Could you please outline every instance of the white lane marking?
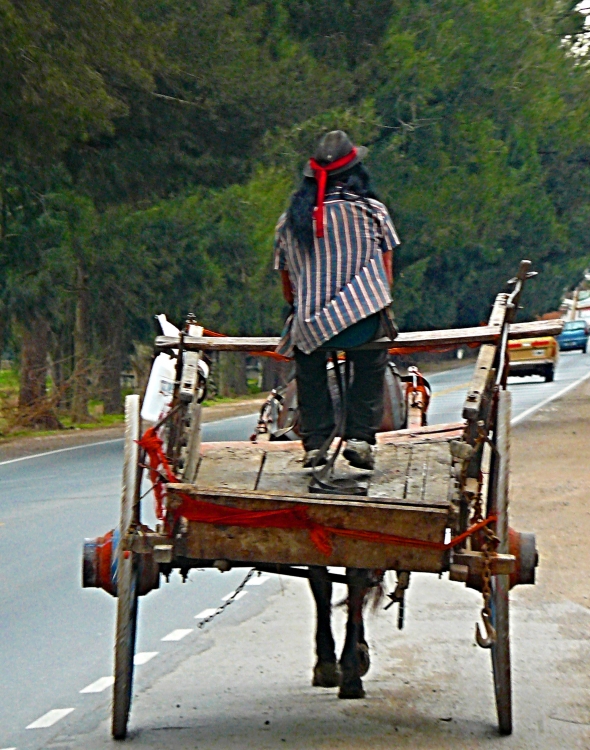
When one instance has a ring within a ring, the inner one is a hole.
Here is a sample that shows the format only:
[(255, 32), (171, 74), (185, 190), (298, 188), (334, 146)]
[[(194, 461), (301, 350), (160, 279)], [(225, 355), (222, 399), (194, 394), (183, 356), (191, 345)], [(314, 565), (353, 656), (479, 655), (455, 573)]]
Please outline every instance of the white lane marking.
[(212, 615), (217, 612), (217, 608), (209, 608), (204, 610), (195, 616), (195, 619), (204, 619), (211, 616)]
[(590, 371), (580, 378), (559, 391), (529, 408), (511, 420), (511, 424), (514, 426), (525, 419), (538, 410), (565, 394), (579, 385), (586, 380), (590, 378)]
[(56, 454), (66, 452), (87, 448), (103, 445), (116, 442), (123, 442), (124, 438), (120, 438), (116, 439), (111, 439), (103, 441), (65, 448), (55, 450), (31, 455), (0, 462), (0, 466), (11, 464), (18, 462), (24, 461)]
[(193, 632), (193, 629), (176, 629), (171, 632), (162, 638), (161, 641), (179, 641), (188, 635)]
[(265, 583), (266, 581), (270, 580), (270, 576), (266, 575), (262, 575), (253, 578), (249, 580), (246, 584), (248, 586), (252, 586), (261, 585)]
[(135, 654), (134, 659), (134, 665), (137, 666), (144, 665), (156, 656), (160, 652), (140, 652)]
[(34, 729), (47, 728), (52, 726), (60, 720), (75, 710), (74, 708), (67, 708), (63, 709), (54, 709), (49, 711), (38, 719), (27, 726), (26, 729)]
[[(90, 443), (82, 445), (59, 449), (12, 459), (0, 462), (0, 466), (2, 466), (33, 459), (86, 448), (90, 448), (116, 442), (123, 442), (125, 438), (117, 438)], [(225, 422), (250, 418), (257, 416), (258, 412), (253, 413), (237, 417), (232, 417), (203, 423), (203, 429), (208, 425), (218, 425)]]
[(259, 412), (254, 412), (234, 417), (230, 417), (219, 420), (211, 421), (202, 423), (202, 429), (203, 429), (210, 425), (216, 425), (231, 421), (235, 421), (252, 418), (253, 416), (257, 416)]
[(103, 691), (109, 687), (114, 684), (114, 676), (106, 676), (101, 678), (100, 678), (83, 689), (79, 691), (81, 694), (94, 693), (98, 693)]
[(1, 750), (17, 750), (16, 746), (11, 748), (4, 748), (0, 749)]
[(247, 594), (249, 592), (243, 591), (241, 591), (237, 594), (235, 594), (235, 591), (233, 591), (223, 597), (222, 598), (223, 601), (227, 601), (233, 597), (235, 601), (241, 598)]

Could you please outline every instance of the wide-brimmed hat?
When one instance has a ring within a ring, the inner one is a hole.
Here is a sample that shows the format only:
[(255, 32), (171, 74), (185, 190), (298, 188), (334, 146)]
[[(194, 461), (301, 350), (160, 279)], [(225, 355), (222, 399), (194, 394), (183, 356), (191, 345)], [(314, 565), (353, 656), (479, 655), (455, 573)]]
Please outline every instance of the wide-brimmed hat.
[[(334, 162), (338, 161), (349, 155), (356, 147), (356, 153), (351, 161), (347, 162), (344, 166), (330, 170), (330, 175), (335, 175), (343, 172), (351, 168), (362, 161), (368, 155), (368, 149), (363, 146), (355, 146), (347, 134), (341, 130), (336, 130), (327, 133), (323, 136), (318, 145), (314, 154), (313, 158), (317, 164), (327, 167)], [(314, 177), (315, 173), (309, 161), (303, 171), (304, 176), (309, 177)]]

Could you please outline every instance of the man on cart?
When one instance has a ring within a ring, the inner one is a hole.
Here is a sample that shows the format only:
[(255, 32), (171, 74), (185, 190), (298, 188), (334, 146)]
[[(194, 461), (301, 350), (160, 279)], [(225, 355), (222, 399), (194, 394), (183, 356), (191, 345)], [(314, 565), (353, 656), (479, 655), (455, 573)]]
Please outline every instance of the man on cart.
[(344, 457), (356, 468), (373, 470), (375, 437), (382, 419), (384, 378), (388, 355), (385, 349), (357, 349), (362, 345), (384, 335), (392, 336), (392, 326), (387, 314), (391, 301), (390, 289), (393, 281), (392, 257), (399, 240), (387, 210), (371, 190), (369, 173), (362, 163), (368, 151), (364, 146), (355, 146), (345, 132), (338, 130), (325, 134), (303, 172), (303, 180), (277, 225), (275, 241), (275, 268), (281, 272), (284, 298), (292, 306), (277, 352), (295, 358), (301, 434), (305, 451), (304, 466), (309, 467), (326, 462), (320, 450), (334, 430), (334, 410), (328, 386), (326, 360), (328, 351), (346, 350), (353, 367), (353, 379), (347, 393)]

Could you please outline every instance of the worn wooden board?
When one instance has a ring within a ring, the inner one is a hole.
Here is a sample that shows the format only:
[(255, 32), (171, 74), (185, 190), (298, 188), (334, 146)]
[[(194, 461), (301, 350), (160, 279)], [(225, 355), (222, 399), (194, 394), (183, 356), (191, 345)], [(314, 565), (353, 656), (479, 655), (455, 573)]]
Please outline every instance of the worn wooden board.
[(458, 422), (436, 425), (424, 426), (402, 430), (379, 433), (376, 436), (378, 444), (400, 444), (398, 443), (410, 444), (416, 442), (447, 442), (453, 439), (460, 437), (465, 428), (465, 422)]
[(309, 481), (309, 471), (303, 469), (303, 450), (296, 451), (276, 451), (267, 453), (263, 472), (258, 487), (259, 491), (280, 491), (306, 494)]
[[(442, 570), (445, 556), (443, 551), (364, 541), (333, 535), (333, 552), (326, 556), (315, 547), (307, 530), (239, 527), (206, 524), (190, 521), (185, 553), (192, 559), (209, 560), (222, 559), (244, 562), (260, 562), (301, 565), (325, 565), (436, 572)], [(206, 502), (251, 510), (271, 510), (304, 505), (310, 518), (317, 523), (331, 527), (372, 531), (417, 539), (443, 542), (448, 512), (442, 508), (415, 507), (371, 502), (370, 498), (353, 500), (345, 496), (323, 496), (299, 494), (287, 495), (282, 492), (252, 492), (202, 489), (192, 485), (169, 485), (169, 501), (174, 502), (176, 491), (191, 494)]]
[[(400, 333), (393, 343), (394, 348), (424, 346), (459, 346), (464, 344), (497, 342), (499, 335), (498, 325), (494, 324), (479, 327)], [(186, 350), (233, 351), (260, 352), (275, 350), (279, 342), (279, 337), (197, 337), (185, 336), (184, 345)], [(520, 338), (547, 335), (559, 335), (563, 326), (563, 321), (540, 321), (526, 323), (514, 324), (510, 326), (509, 338)], [(180, 340), (176, 337), (158, 336), (155, 342), (156, 349), (163, 350), (178, 348)], [(385, 340), (379, 343), (374, 342), (369, 346), (387, 348), (388, 344)]]
[(480, 350), (466, 399), (464, 405), (462, 417), (470, 421), (477, 421), (480, 417), (480, 412), (485, 395), (490, 393), (492, 388), (495, 371), (493, 368), (497, 347), (490, 345), (484, 345)]
[(254, 489), (261, 465), (263, 454), (260, 448), (254, 450), (249, 446), (238, 446), (226, 445), (225, 447), (216, 451), (207, 451), (202, 457), (197, 471), (196, 482), (198, 486), (207, 487), (215, 487), (221, 489)]
[(451, 474), (451, 457), (448, 442), (428, 442), (406, 445), (380, 445), (377, 452), (376, 467), (372, 477), (369, 492), (370, 498), (386, 498), (402, 504), (448, 508), (452, 481)]
[[(377, 435), (377, 444), (404, 443), (410, 444), (416, 442), (444, 442), (461, 437), (465, 427), (465, 422), (426, 426), (402, 430), (379, 433)], [(300, 440), (290, 441), (271, 441), (259, 439), (257, 445), (262, 446), (266, 452), (297, 452), (302, 455), (302, 444)], [(253, 444), (249, 441), (227, 441), (207, 442), (201, 444), (201, 454), (204, 455), (223, 447), (230, 446), (236, 448), (251, 448)]]
[[(448, 441), (410, 441), (406, 443), (379, 444), (376, 450), (376, 465), (373, 473), (353, 469), (340, 455), (335, 465), (334, 476), (363, 479), (369, 482), (368, 498), (381, 503), (386, 502), (421, 506), (448, 507), (451, 459)], [(205, 446), (195, 485), (200, 489), (259, 491), (308, 494), (308, 487), (312, 470), (303, 468), (303, 452), (299, 447), (295, 451), (292, 444), (282, 450), (268, 450), (270, 443), (250, 444)]]

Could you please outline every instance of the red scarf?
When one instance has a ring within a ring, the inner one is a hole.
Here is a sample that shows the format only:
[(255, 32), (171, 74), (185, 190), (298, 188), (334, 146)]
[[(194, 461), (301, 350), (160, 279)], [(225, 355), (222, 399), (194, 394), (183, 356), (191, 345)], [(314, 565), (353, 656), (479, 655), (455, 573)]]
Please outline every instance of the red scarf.
[(314, 215), (316, 222), (316, 236), (319, 238), (324, 236), (324, 202), (328, 173), (334, 170), (342, 168), (354, 160), (357, 154), (357, 150), (354, 146), (350, 153), (343, 157), (325, 166), (321, 165), (312, 158), (309, 163), (314, 172), (318, 187), (317, 200), (317, 204), (314, 210)]

